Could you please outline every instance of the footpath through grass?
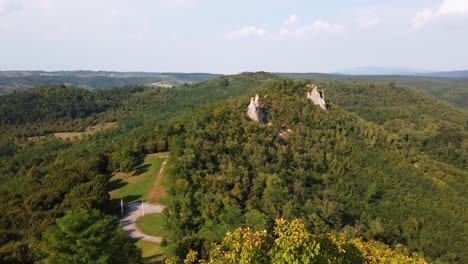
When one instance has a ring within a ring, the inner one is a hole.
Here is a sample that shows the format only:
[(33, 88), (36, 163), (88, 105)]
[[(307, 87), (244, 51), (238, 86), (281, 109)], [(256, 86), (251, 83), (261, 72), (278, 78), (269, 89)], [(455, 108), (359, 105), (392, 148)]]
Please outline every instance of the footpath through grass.
[(125, 203), (140, 201), (145, 198), (145, 195), (150, 192), (155, 181), (162, 163), (165, 158), (154, 154), (150, 154), (145, 159), (144, 163), (138, 167), (134, 172), (127, 173), (119, 172), (115, 173), (111, 179), (110, 183), (111, 187), (110, 197), (114, 205), (118, 205), (120, 203), (120, 199), (123, 198)]

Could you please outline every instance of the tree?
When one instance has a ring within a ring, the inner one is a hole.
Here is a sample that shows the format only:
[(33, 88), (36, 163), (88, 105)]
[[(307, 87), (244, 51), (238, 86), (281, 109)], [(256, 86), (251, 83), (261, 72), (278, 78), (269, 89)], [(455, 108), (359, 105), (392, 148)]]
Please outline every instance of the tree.
[[(364, 242), (357, 238), (347, 239), (343, 233), (338, 237), (330, 235), (316, 235), (307, 231), (303, 221), (298, 219), (287, 221), (283, 219), (277, 219), (273, 234), (266, 231), (254, 231), (250, 228), (238, 228), (232, 232), (228, 232), (221, 243), (212, 245), (208, 259), (201, 259), (200, 263), (218, 264), (225, 263), (238, 263), (242, 264), (253, 263), (333, 263), (341, 264), (386, 263), (428, 264), (425, 260), (414, 254), (410, 254), (409, 250), (405, 249), (402, 245), (397, 245), (394, 250), (382, 243), (375, 241)], [(197, 257), (197, 251), (190, 250), (182, 263), (194, 263)], [(166, 263), (181, 263), (177, 257), (173, 257)]]
[(91, 210), (80, 209), (76, 211), (68, 211), (65, 216), (57, 220), (56, 225), (48, 229), (43, 236), (43, 242), (41, 246), (41, 252), (44, 258), (40, 260), (40, 263), (114, 263), (140, 263), (142, 260), (141, 253), (132, 243), (132, 242), (124, 237), (123, 232), (115, 218), (104, 214), (95, 209)]

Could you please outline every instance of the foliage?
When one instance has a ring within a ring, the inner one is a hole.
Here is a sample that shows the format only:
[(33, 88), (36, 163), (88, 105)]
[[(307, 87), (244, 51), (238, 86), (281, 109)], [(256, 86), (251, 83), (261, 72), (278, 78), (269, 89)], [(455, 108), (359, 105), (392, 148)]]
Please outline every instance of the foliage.
[(357, 76), (343, 75), (325, 74), (303, 73), (282, 73), (278, 75), (310, 80), (337, 81), (344, 83), (360, 82), (387, 84), (392, 83), (397, 84), (410, 89), (416, 89), (428, 93), (457, 107), (464, 109), (468, 109), (468, 78), (442, 78), (438, 77), (416, 76)]
[[(360, 263), (428, 263), (417, 255), (412, 256), (402, 250), (400, 245), (394, 251), (382, 243), (376, 242), (364, 242), (359, 239), (347, 239), (343, 237), (337, 238), (331, 235), (314, 235), (307, 231), (303, 222), (297, 219), (290, 221), (282, 219), (277, 219), (273, 234), (262, 231), (253, 232), (251, 228), (238, 228), (232, 232), (228, 232), (222, 242), (213, 246), (208, 259), (199, 261), (202, 263), (238, 263), (242, 264), (259, 263), (351, 263), (355, 264)], [(195, 263), (196, 252), (192, 250), (188, 254), (183, 263)]]
[(406, 89), (392, 85), (357, 83), (350, 84), (346, 83), (329, 83), (324, 85), (328, 96), (335, 103), (347, 110), (355, 113), (367, 120), (383, 126), (385, 130), (395, 133), (420, 152), (430, 155), (434, 159), (455, 165), (463, 169), (468, 169), (468, 132), (467, 113), (450, 106), (422, 92)]
[(63, 217), (57, 220), (57, 225), (48, 229), (44, 234), (42, 246), (42, 252), (45, 257), (39, 262), (44, 263), (141, 263), (141, 255), (133, 243), (125, 238), (123, 232), (115, 218), (104, 215), (95, 209), (90, 211), (82, 209), (78, 211), (70, 211)]

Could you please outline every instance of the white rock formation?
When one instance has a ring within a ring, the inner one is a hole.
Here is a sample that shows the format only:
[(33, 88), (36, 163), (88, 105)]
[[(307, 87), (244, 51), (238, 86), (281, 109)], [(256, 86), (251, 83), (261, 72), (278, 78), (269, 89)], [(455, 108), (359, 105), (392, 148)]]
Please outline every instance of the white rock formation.
[(263, 108), (259, 101), (259, 97), (258, 94), (254, 96), (256, 97), (251, 97), (250, 103), (247, 109), (247, 114), (251, 119), (256, 121), (263, 125), (265, 121), (264, 119), (265, 115)]
[(307, 92), (307, 98), (311, 100), (314, 104), (315, 105), (319, 105), (322, 109), (327, 110), (327, 106), (325, 100), (324, 94), (323, 91), (319, 90), (317, 86), (318, 85), (310, 85), (308, 86), (313, 87), (313, 90), (311, 92)]

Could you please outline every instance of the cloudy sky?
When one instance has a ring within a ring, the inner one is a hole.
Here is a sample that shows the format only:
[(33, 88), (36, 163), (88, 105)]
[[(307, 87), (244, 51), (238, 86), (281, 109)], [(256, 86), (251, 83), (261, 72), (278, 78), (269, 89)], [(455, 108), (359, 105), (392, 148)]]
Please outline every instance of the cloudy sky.
[(301, 0), (132, 0), (0, 0), (0, 70), (79, 70), (157, 71), (234, 73), (245, 71), (320, 72), (331, 72), (358, 67), (398, 67), (422, 70), (451, 70), (468, 69), (468, 0)]

